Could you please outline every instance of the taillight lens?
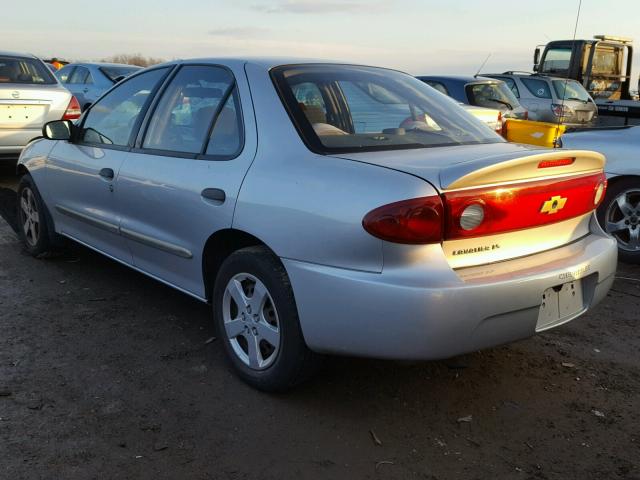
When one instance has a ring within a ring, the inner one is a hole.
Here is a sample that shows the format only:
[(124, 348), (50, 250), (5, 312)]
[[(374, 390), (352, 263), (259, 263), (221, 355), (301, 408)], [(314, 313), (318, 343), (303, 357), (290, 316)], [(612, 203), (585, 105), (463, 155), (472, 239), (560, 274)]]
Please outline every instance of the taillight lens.
[(362, 223), (365, 230), (374, 236), (387, 241), (406, 244), (421, 244), (440, 243), (442, 240), (444, 209), (440, 196), (434, 196), (424, 197), (397, 202), (382, 206), (371, 211), (365, 216)]
[[(444, 235), (445, 240), (483, 236), (541, 226), (558, 222), (586, 214), (598, 206), (604, 196), (606, 188), (606, 178), (603, 172), (595, 174), (543, 180), (491, 187), (448, 192), (444, 194), (447, 211)], [(475, 206), (482, 206), (481, 215)], [(468, 228), (473, 225), (470, 219), (477, 224), (474, 228)], [(469, 212), (472, 207), (476, 210)]]
[(79, 118), (81, 114), (81, 108), (79, 103), (75, 96), (72, 96), (70, 101), (64, 114), (62, 118), (64, 120), (74, 120)]
[(551, 107), (553, 114), (557, 117), (565, 117), (570, 115), (573, 114), (573, 110), (569, 107), (567, 105), (559, 104), (552, 104)]

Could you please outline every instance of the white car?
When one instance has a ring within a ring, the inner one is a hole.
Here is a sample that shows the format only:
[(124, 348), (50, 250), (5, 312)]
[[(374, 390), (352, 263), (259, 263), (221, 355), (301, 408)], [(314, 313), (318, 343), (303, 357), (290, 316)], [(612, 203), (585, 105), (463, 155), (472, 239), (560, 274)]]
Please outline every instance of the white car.
[(63, 87), (42, 60), (30, 55), (5, 52), (0, 51), (0, 159), (16, 160), (22, 150), (32, 139), (41, 135), (43, 123), (55, 120), (74, 120), (80, 117), (80, 105), (70, 92)]
[(609, 185), (605, 199), (598, 210), (598, 218), (603, 228), (617, 239), (620, 259), (630, 263), (640, 263), (640, 126), (632, 127), (607, 127), (567, 133), (561, 139), (561, 146), (572, 149), (588, 149), (603, 153), (607, 157), (606, 170)]

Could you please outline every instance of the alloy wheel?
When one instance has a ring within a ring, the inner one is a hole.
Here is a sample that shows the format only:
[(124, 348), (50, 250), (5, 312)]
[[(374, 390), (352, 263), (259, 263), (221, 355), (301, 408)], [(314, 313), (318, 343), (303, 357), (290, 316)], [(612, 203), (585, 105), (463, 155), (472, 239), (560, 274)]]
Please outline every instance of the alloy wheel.
[(264, 283), (254, 276), (247, 273), (239, 273), (229, 280), (223, 295), (222, 310), (225, 332), (235, 354), (248, 367), (255, 370), (262, 370), (267, 368), (274, 362), (277, 357), (281, 341), (281, 334), (279, 318), (272, 298)]
[(21, 223), (26, 241), (31, 247), (35, 246), (38, 242), (40, 234), (40, 219), (37, 205), (34, 194), (29, 187), (25, 187), (21, 192), (20, 203), (20, 211)]
[(632, 252), (636, 252), (640, 251), (640, 190), (636, 189), (630, 189), (621, 193), (608, 205), (605, 216), (605, 230), (611, 235), (615, 237), (620, 248), (626, 251)]

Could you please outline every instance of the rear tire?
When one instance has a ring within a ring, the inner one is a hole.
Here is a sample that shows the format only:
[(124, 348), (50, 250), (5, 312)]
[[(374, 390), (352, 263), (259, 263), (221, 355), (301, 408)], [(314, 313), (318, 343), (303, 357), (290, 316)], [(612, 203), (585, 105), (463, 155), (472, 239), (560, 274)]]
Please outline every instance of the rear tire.
[(34, 257), (41, 257), (51, 255), (54, 251), (54, 245), (51, 238), (49, 226), (51, 223), (46, 207), (32, 178), (29, 174), (25, 174), (20, 180), (17, 193), (18, 197), (17, 206), (18, 234), (26, 250)]
[(640, 264), (640, 178), (626, 178), (616, 182), (608, 189), (604, 200), (598, 209), (597, 216), (600, 224), (604, 230), (615, 238), (618, 244), (618, 255), (620, 260), (627, 263)]
[(230, 255), (223, 263), (218, 273), (213, 290), (214, 319), (228, 359), (238, 376), (254, 388), (269, 392), (279, 392), (287, 390), (307, 379), (317, 370), (321, 358), (306, 347), (299, 322), (297, 308), (288, 276), (280, 261), (267, 248), (258, 246), (241, 249)]

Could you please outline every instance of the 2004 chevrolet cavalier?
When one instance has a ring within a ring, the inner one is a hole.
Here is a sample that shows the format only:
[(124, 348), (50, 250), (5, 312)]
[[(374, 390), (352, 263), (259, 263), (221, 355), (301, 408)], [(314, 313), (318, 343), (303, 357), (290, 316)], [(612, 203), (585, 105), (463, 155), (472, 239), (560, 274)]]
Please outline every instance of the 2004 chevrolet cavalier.
[(60, 236), (68, 237), (201, 300), (211, 302), (226, 353), (240, 377), (263, 390), (284, 390), (310, 375), (322, 353), (402, 359), (430, 359), (446, 357), (523, 338), (574, 319), (599, 302), (613, 283), (617, 244), (600, 229), (593, 213), (606, 190), (602, 155), (586, 151), (540, 150), (508, 143), (444, 96), (405, 73), (373, 67), (262, 59), (209, 59), (166, 63), (137, 73), (111, 89), (75, 122), (53, 121), (44, 127), (44, 139), (33, 141), (20, 156), (19, 213), (25, 247), (36, 256), (53, 249)]

